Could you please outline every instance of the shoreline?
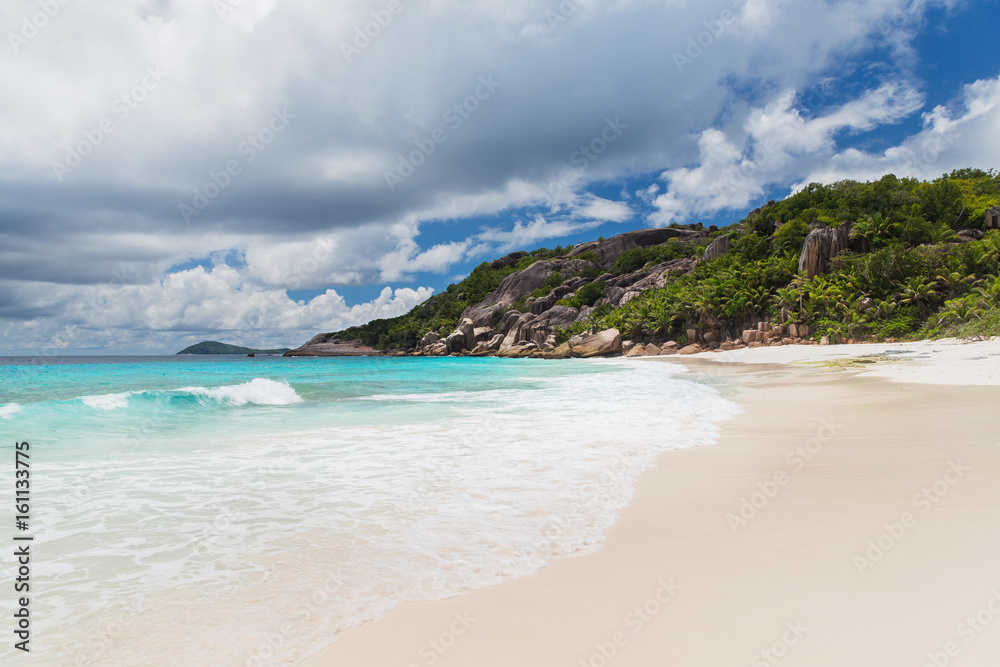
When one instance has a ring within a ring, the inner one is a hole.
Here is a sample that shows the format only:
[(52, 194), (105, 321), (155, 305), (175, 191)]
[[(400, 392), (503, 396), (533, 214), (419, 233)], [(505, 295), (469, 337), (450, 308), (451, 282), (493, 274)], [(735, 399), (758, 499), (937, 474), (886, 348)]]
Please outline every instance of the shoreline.
[[(733, 353), (654, 358), (657, 361), (683, 364), (696, 372), (740, 378), (747, 394), (738, 400), (746, 411), (723, 425), (718, 442), (708, 447), (666, 452), (640, 477), (631, 502), (595, 554), (557, 560), (538, 573), (442, 601), (403, 603), (380, 620), (342, 632), (335, 643), (300, 664), (319, 665), (682, 665), (776, 664), (778, 654), (783, 665), (922, 665), (940, 653), (955, 664), (988, 665), (1000, 651), (1000, 614), (967, 641), (963, 619), (985, 607), (1000, 587), (1000, 449), (990, 416), (1000, 400), (1000, 388), (955, 386), (971, 377), (996, 385), (988, 371), (998, 340), (958, 347), (961, 353), (935, 356), (921, 372), (902, 368), (903, 381), (863, 376), (862, 371), (820, 372), (788, 363), (776, 366), (768, 355), (770, 348), (733, 359)], [(918, 359), (865, 371), (900, 376), (901, 366), (919, 367)], [(802, 348), (849, 354), (848, 346)], [(940, 380), (943, 363), (953, 384), (928, 384)], [(793, 346), (772, 349), (787, 355)]]

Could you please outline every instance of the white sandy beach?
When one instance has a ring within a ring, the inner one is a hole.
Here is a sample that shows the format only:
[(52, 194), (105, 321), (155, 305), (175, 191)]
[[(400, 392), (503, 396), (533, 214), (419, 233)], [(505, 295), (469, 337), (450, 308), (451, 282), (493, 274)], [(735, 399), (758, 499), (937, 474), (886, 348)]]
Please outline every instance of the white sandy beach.
[[(667, 453), (640, 478), (635, 496), (597, 554), (556, 561), (539, 573), (448, 600), (401, 605), (379, 621), (342, 633), (330, 647), (302, 664), (310, 666), (674, 666), (784, 665), (818, 667), (910, 665), (1000, 666), (1000, 416), (1000, 339), (984, 342), (935, 341), (909, 344), (769, 348), (703, 355), (635, 360), (639, 363), (683, 363), (699, 374), (738, 376), (746, 390), (737, 399), (747, 411), (724, 425), (717, 445)], [(864, 366), (845, 361), (864, 356)]]
[(830, 369), (841, 367), (848, 361), (853, 368), (864, 369), (861, 376), (880, 377), (903, 383), (955, 385), (1000, 385), (1000, 337), (986, 341), (971, 342), (953, 339), (886, 344), (866, 344), (819, 346), (796, 345), (737, 350), (726, 352), (708, 352), (689, 356), (723, 363), (732, 362), (760, 364), (793, 364)]

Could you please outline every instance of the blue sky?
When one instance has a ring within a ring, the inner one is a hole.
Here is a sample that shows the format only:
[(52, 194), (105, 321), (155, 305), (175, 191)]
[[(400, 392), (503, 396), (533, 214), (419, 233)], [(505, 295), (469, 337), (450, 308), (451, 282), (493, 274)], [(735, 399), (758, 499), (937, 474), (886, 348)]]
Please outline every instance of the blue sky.
[(324, 8), (304, 1), (244, 0), (225, 11), (195, 1), (143, 0), (112, 7), (69, 4), (32, 31), (35, 4), (18, 0), (0, 4), (7, 42), (0, 49), (0, 83), (21, 93), (0, 100), (0, 353), (42, 355), (80, 353), (169, 353), (205, 338), (258, 346), (299, 345), (314, 334), (401, 314), (483, 262), (514, 250), (564, 245), (671, 222), (727, 225), (770, 198), (782, 198), (808, 182), (876, 178), (887, 172), (930, 179), (960, 166), (1000, 167), (1000, 59), (992, 32), (1000, 15), (999, 2), (860, 0), (854, 3), (757, 1), (593, 0), (485, 2), (348, 1)]

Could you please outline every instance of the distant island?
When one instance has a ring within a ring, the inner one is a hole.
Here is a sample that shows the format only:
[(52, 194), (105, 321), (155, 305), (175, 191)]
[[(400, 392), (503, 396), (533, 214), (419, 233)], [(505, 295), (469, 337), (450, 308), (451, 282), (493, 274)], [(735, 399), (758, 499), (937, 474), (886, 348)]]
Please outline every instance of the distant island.
[(240, 354), (244, 355), (253, 354), (282, 355), (290, 350), (287, 348), (263, 350), (232, 345), (215, 341), (204, 341), (191, 346), (177, 353), (177, 355), (209, 355)]

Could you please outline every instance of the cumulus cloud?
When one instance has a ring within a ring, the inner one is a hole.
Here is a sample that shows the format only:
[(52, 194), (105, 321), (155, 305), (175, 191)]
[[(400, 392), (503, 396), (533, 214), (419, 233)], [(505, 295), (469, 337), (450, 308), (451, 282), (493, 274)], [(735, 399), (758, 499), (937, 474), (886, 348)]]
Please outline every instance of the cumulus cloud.
[(541, 241), (546, 239), (563, 237), (576, 232), (591, 229), (601, 223), (572, 221), (566, 219), (550, 221), (541, 215), (537, 215), (534, 219), (526, 223), (518, 219), (510, 230), (492, 229), (486, 229), (478, 237), (484, 240), (496, 243), (499, 251), (505, 252), (518, 248), (536, 245)]
[(815, 167), (795, 188), (810, 182), (827, 182), (849, 178), (874, 179), (886, 173), (924, 178), (933, 178), (954, 169), (972, 166), (982, 168), (996, 168), (1000, 151), (1000, 78), (975, 81), (964, 87), (962, 98), (952, 107), (940, 105), (924, 115), (922, 130), (899, 144), (880, 153), (870, 153), (859, 150), (847, 150), (837, 153), (827, 164)]
[[(119, 282), (98, 286), (57, 286), (39, 283), (19, 284), (18, 309), (42, 313), (59, 313), (59, 318), (35, 317), (32, 321), (0, 326), (8, 346), (23, 353), (44, 356), (58, 353), (46, 349), (113, 348), (132, 332), (151, 332), (146, 343), (160, 348), (192, 339), (202, 340), (206, 332), (225, 334), (228, 340), (253, 345), (296, 345), (318, 331), (339, 330), (375, 319), (393, 317), (406, 312), (433, 295), (430, 288), (383, 288), (379, 296), (368, 302), (350, 305), (332, 288), (309, 300), (292, 301), (285, 291), (257, 287), (247, 282), (243, 273), (223, 264), (210, 269), (199, 267), (173, 273), (154, 284), (135, 285)], [(11, 285), (5, 281), (0, 287), (5, 290)]]
[(694, 216), (747, 207), (753, 201), (760, 198), (770, 186), (783, 183), (838, 155), (836, 137), (841, 134), (867, 131), (884, 124), (896, 122), (912, 114), (922, 106), (922, 96), (910, 87), (899, 83), (887, 83), (849, 102), (813, 118), (805, 118), (795, 106), (796, 91), (786, 91), (763, 108), (751, 109), (742, 125), (731, 137), (721, 130), (712, 128), (703, 131), (699, 138), (699, 160), (697, 166), (668, 170), (660, 176), (666, 183), (664, 192), (651, 200), (657, 211), (651, 218), (661, 225), (687, 220)]
[[(954, 0), (746, 1), (492, 0), (402, 2), (401, 11), (386, 18), (383, 4), (352, 0), (321, 6), (305, 0), (248, 0), (230, 4), (185, 0), (63, 4), (45, 26), (30, 26), (38, 5), (31, 0), (0, 3), (0, 22), (11, 28), (0, 64), (0, 100), (0, 231), (0, 277), (12, 292), (0, 298), (0, 327), (29, 331), (75, 327), (81, 339), (109, 340), (101, 327), (138, 346), (145, 330), (221, 332), (273, 300), (280, 319), (263, 319), (260, 337), (282, 337), (287, 326), (328, 329), (410, 303), (428, 280), (495, 252), (586, 231), (600, 223), (643, 224), (639, 208), (653, 206), (655, 225), (747, 203), (773, 184), (798, 182), (805, 174), (846, 173), (899, 161), (939, 135), (955, 138), (950, 155), (971, 155), (962, 138), (989, 126), (989, 113), (972, 120), (972, 109), (932, 111), (922, 138), (880, 157), (837, 149), (842, 133), (869, 131), (915, 111), (921, 100), (902, 63), (928, 8), (952, 5)], [(892, 48), (891, 82), (816, 115), (801, 114), (791, 93), (874, 47)], [(356, 311), (329, 291), (304, 305), (281, 299), (286, 290), (382, 285), (394, 284), (390, 301)], [(117, 278), (128, 284), (102, 324), (71, 308), (70, 301)], [(637, 198), (608, 195), (608, 184), (659, 172), (664, 178)], [(407, 160), (406, 177), (391, 190), (384, 175)], [(968, 93), (970, 104), (990, 105), (986, 84)]]

